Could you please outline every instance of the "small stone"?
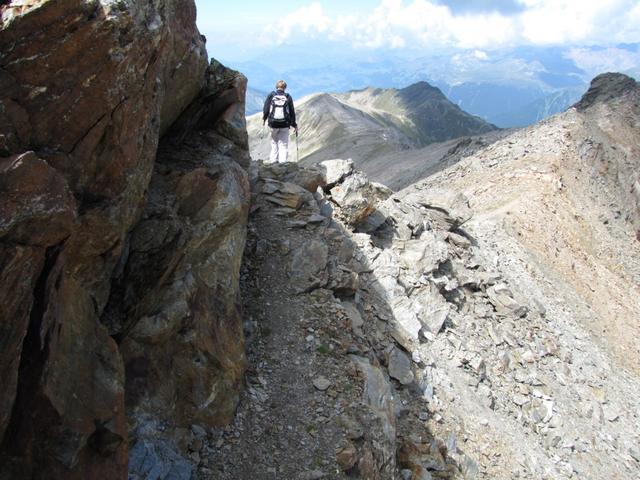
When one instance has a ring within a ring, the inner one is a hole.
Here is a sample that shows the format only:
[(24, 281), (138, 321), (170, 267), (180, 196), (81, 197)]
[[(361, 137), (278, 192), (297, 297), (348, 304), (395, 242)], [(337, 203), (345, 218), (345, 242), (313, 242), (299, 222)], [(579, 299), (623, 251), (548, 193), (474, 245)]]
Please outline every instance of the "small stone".
[(535, 363), (535, 355), (530, 351), (526, 351), (526, 352), (522, 354), (522, 360), (523, 362), (531, 364), (531, 363)]
[(309, 223), (313, 224), (317, 223), (321, 223), (325, 221), (326, 217), (322, 215), (317, 214), (313, 214), (309, 217), (308, 222)]
[(389, 375), (399, 381), (403, 385), (408, 385), (414, 381), (414, 375), (411, 369), (411, 361), (405, 353), (398, 348), (394, 348), (389, 355)]
[(198, 425), (195, 424), (191, 426), (191, 429), (196, 438), (202, 439), (202, 438), (206, 437), (207, 433), (205, 429), (202, 427)]
[(429, 418), (429, 413), (424, 411), (423, 411), (418, 414), (418, 418), (422, 421), (427, 421)]
[(340, 466), (342, 470), (346, 472), (352, 469), (355, 465), (357, 461), (357, 451), (355, 446), (349, 441), (346, 446), (339, 451), (336, 456), (337, 461)]
[(422, 364), (423, 360), (422, 356), (418, 350), (414, 350), (411, 357), (413, 362), (419, 365)]
[(434, 396), (434, 389), (433, 385), (429, 384), (428, 384), (424, 387), (423, 392), (423, 399), (427, 401), (427, 402), (431, 402), (433, 400)]
[(413, 472), (411, 470), (407, 469), (403, 469), (402, 471), (401, 469), (401, 475), (403, 480), (412, 480), (413, 476)]
[(551, 419), (553, 416), (553, 411), (554, 403), (551, 401), (543, 401), (543, 406), (546, 410), (545, 417), (544, 415), (543, 421), (544, 423), (548, 423)]
[(320, 163), (320, 167), (323, 172), (325, 178), (326, 184), (330, 187), (338, 183), (348, 176), (352, 174), (354, 170), (354, 162), (350, 159), (345, 160), (341, 159), (333, 159), (329, 160), (326, 160)]
[(469, 364), (476, 374), (482, 379), (486, 376), (486, 365), (484, 361), (481, 356), (477, 356), (473, 358), (472, 358)]
[(610, 404), (605, 404), (603, 407), (604, 416), (607, 421), (611, 422), (615, 422), (619, 417), (620, 416), (617, 410)]
[(529, 398), (524, 395), (520, 394), (515, 394), (512, 398), (513, 403), (521, 407), (525, 405), (530, 402)]
[(302, 220), (293, 220), (289, 222), (289, 227), (292, 228), (302, 228), (306, 227), (307, 223), (306, 221)]
[(320, 391), (325, 391), (333, 384), (326, 377), (322, 376), (317, 377), (313, 379), (313, 384), (316, 389)]

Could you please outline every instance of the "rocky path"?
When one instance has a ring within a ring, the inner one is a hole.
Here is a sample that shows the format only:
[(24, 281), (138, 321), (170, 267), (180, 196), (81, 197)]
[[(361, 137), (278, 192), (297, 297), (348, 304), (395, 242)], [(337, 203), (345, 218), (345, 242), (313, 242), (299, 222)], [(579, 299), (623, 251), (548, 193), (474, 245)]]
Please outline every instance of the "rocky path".
[(216, 445), (218, 453), (212, 457), (209, 467), (201, 469), (202, 478), (236, 479), (290, 479), (345, 478), (336, 461), (336, 450), (342, 438), (342, 430), (338, 421), (355, 392), (350, 392), (350, 379), (344, 374), (350, 363), (344, 353), (350, 341), (338, 303), (331, 291), (313, 288), (326, 281), (324, 269), (328, 253), (323, 237), (329, 220), (318, 215), (318, 207), (311, 194), (295, 184), (286, 185), (284, 192), (272, 192), (268, 187), (282, 187), (281, 183), (254, 177), (254, 198), (243, 278), (243, 297), (248, 347), (249, 372), (235, 423), (221, 433)]

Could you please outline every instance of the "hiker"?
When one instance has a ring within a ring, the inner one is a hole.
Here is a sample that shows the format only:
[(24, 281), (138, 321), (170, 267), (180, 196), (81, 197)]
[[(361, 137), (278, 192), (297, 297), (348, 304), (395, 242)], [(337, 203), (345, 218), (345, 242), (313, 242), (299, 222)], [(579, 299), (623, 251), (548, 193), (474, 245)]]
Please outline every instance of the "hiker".
[(292, 126), (297, 137), (298, 132), (293, 101), (290, 95), (285, 92), (287, 85), (284, 80), (279, 80), (276, 84), (276, 90), (270, 93), (265, 101), (263, 109), (263, 126), (268, 119), (268, 125), (271, 129), (271, 142), (270, 163), (282, 162), (286, 162), (288, 157), (288, 149), (289, 131)]

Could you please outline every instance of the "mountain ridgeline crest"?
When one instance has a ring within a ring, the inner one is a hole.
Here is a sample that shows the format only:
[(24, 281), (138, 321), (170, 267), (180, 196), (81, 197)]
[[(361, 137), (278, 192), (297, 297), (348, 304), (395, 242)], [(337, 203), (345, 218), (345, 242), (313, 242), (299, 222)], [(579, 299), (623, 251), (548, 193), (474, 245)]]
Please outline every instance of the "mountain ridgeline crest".
[[(306, 164), (312, 164), (328, 158), (351, 157), (360, 169), (369, 161), (395, 152), (417, 149), (437, 142), (441, 142), (464, 136), (483, 134), (498, 129), (494, 125), (465, 112), (447, 99), (439, 89), (423, 81), (401, 89), (368, 88), (341, 93), (318, 93), (304, 97), (296, 102), (296, 109), (299, 122), (299, 160)], [(254, 159), (267, 158), (269, 146), (267, 131), (262, 125), (262, 117), (260, 113), (248, 117), (247, 123), (250, 140), (250, 151)]]

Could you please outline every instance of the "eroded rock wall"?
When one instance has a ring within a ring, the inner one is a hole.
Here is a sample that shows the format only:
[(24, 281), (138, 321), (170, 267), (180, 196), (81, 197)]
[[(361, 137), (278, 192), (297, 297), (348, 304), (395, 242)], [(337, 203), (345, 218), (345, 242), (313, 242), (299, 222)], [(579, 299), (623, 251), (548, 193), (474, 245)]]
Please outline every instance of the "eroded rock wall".
[[(127, 474), (127, 405), (157, 414), (169, 422), (196, 416), (203, 421), (224, 421), (234, 406), (234, 388), (243, 369), (242, 334), (235, 299), (248, 200), (246, 174), (239, 165), (248, 159), (239, 111), (243, 111), (245, 78), (218, 65), (208, 70), (204, 40), (195, 27), (195, 4), (191, 1), (157, 0), (148, 2), (46, 1), (2, 2), (0, 13), (0, 370), (0, 478), (125, 478)], [(170, 133), (156, 162), (159, 138), (172, 127), (190, 104), (195, 122), (178, 121), (183, 127), (180, 135)], [(202, 380), (198, 368), (210, 371)]]

